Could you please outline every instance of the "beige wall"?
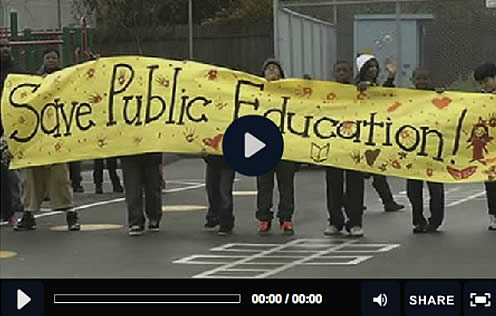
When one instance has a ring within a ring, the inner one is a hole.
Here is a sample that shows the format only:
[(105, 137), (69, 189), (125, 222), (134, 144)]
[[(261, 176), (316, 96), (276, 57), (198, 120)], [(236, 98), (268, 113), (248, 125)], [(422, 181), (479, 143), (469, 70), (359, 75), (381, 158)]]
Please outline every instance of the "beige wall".
[[(0, 26), (10, 26), (10, 12), (13, 10), (18, 12), (19, 31), (25, 28), (29, 28), (38, 30), (51, 29), (58, 29), (57, 0), (0, 0)], [(77, 24), (80, 22), (74, 17), (73, 0), (60, 0), (61, 6), (61, 18), (62, 26), (68, 26), (72, 24)]]

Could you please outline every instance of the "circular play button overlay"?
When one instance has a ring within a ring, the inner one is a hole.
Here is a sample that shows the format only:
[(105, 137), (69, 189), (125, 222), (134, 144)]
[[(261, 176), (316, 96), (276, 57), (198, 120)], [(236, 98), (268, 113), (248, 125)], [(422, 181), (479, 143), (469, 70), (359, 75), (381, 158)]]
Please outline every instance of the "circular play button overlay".
[(259, 176), (264, 174), (273, 169), (279, 162), (283, 154), (284, 147), (283, 138), (278, 127), (270, 120), (262, 116), (251, 115), (244, 116), (233, 121), (226, 131), (223, 140), (223, 151), (225, 159), (232, 169), (241, 174), (248, 176)]

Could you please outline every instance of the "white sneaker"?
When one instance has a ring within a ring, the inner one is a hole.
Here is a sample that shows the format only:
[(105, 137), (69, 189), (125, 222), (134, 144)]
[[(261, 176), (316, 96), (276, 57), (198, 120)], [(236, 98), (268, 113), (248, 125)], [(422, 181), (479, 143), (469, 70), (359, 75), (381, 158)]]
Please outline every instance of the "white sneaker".
[(363, 237), (364, 235), (363, 229), (361, 227), (357, 226), (350, 228), (350, 236), (353, 237)]
[(139, 236), (144, 234), (145, 232), (144, 227), (143, 227), (139, 225), (134, 225), (129, 228), (129, 233), (128, 231), (129, 236)]
[(324, 235), (331, 236), (342, 235), (341, 230), (340, 230), (336, 227), (333, 225), (331, 224), (325, 229), (324, 234)]
[(489, 230), (494, 231), (496, 231), (496, 216), (494, 215), (489, 215), (489, 222), (490, 222), (489, 226)]

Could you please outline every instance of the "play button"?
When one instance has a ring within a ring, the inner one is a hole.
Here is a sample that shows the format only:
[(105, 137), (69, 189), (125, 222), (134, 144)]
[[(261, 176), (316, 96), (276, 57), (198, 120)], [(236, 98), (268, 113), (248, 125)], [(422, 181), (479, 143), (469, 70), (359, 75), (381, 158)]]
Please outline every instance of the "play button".
[(250, 115), (239, 118), (233, 121), (226, 131), (223, 140), (223, 151), (226, 162), (230, 165), (232, 169), (246, 176), (257, 176), (262, 175), (273, 169), (281, 159), (284, 149), (283, 138), (277, 126), (270, 120), (262, 116)]
[(44, 286), (42, 281), (26, 280), (4, 280), (0, 280), (1, 286), (0, 295), (1, 293), (0, 315), (19, 316), (40, 316), (44, 315), (45, 311), (44, 307), (45, 303)]
[(266, 147), (265, 143), (262, 142), (252, 135), (249, 132), (245, 133), (245, 142), (244, 146), (245, 150), (245, 158), (250, 158), (257, 153), (262, 149)]
[(22, 309), (30, 302), (31, 302), (31, 298), (22, 291), (23, 290), (18, 289), (17, 292), (17, 310), (21, 310)]

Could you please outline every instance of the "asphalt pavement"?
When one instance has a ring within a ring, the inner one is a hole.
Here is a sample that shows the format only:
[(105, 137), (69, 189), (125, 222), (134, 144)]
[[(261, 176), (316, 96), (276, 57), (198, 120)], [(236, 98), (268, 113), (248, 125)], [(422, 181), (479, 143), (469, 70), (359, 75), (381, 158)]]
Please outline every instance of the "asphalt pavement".
[[(369, 180), (366, 185), (366, 210), (364, 220), (365, 238), (353, 239), (346, 236), (329, 237), (322, 234), (327, 224), (324, 178), (322, 169), (302, 169), (296, 175), (296, 210), (294, 221), (296, 235), (283, 236), (275, 224), (269, 236), (259, 236), (256, 231), (255, 209), (256, 199), (255, 179), (238, 175), (235, 184), (235, 210), (236, 222), (233, 236), (223, 237), (203, 230), (207, 203), (204, 181), (204, 162), (200, 159), (182, 159), (165, 167), (167, 187), (163, 194), (164, 215), (159, 233), (147, 233), (140, 237), (128, 237), (126, 206), (122, 194), (107, 193), (95, 196), (90, 169), (83, 171), (85, 193), (75, 195), (75, 202), (80, 212), (82, 232), (66, 232), (65, 216), (58, 212), (51, 212), (47, 204), (37, 216), (38, 230), (26, 232), (15, 232), (3, 222), (0, 227), (0, 278), (496, 278), (496, 233), (487, 230), (488, 220), (484, 188), (482, 184), (446, 185), (446, 220), (439, 233), (416, 235), (411, 232), (411, 211), (406, 198), (404, 179), (388, 178), (397, 201), (406, 205), (404, 211), (386, 214)], [(111, 192), (110, 180), (105, 172), (104, 191)]]

